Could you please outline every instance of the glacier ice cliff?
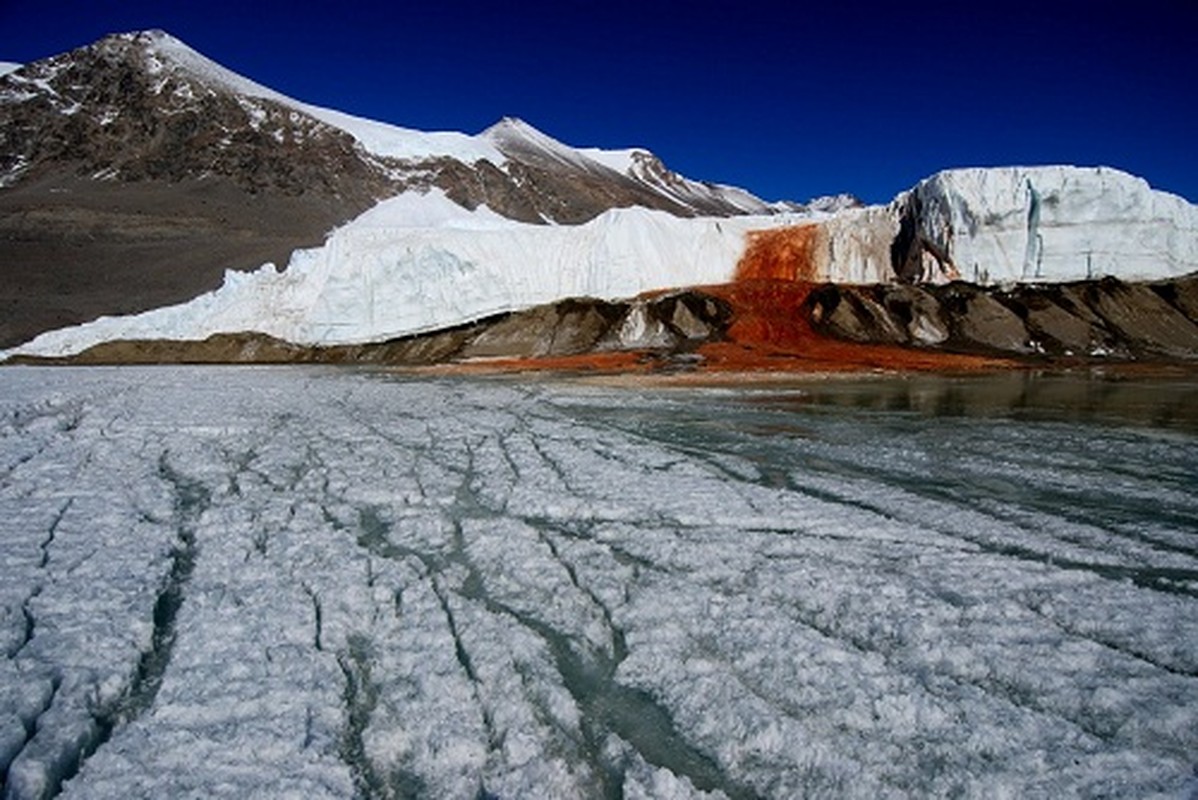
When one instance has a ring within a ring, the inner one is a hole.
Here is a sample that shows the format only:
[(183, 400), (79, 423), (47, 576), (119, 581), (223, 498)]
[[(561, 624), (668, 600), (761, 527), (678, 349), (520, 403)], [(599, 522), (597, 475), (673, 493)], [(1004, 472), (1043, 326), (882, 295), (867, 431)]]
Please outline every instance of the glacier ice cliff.
[[(925, 180), (896, 202), (919, 208), (918, 227), (924, 241), (948, 257), (941, 270), (954, 270), (960, 278), (980, 283), (1033, 281), (1060, 282), (1112, 276), (1131, 281), (1174, 277), (1198, 270), (1198, 208), (1181, 197), (1151, 189), (1144, 180), (1115, 169), (1051, 166), (1001, 169), (962, 169), (945, 171)], [(925, 275), (936, 259), (924, 255)]]

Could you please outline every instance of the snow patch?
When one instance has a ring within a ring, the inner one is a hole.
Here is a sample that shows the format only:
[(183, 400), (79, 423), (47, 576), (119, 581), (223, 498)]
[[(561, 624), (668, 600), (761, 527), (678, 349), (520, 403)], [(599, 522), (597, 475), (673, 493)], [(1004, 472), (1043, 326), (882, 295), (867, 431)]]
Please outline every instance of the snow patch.
[(605, 150), (597, 148), (579, 148), (578, 151), (587, 158), (600, 164), (622, 175), (631, 176), (636, 157), (641, 154), (649, 154), (646, 150), (639, 148), (634, 148), (618, 150)]
[(483, 131), (478, 138), (494, 145), (501, 150), (505, 147), (515, 148), (525, 152), (532, 152), (544, 157), (576, 168), (589, 169), (592, 165), (580, 151), (561, 142), (542, 132), (523, 120), (515, 117), (505, 117), (499, 122)]

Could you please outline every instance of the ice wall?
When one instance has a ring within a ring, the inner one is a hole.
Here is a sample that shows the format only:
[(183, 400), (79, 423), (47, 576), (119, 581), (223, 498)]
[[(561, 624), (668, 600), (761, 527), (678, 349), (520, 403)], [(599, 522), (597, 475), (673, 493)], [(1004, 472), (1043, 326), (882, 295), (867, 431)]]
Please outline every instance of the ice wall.
[(707, 218), (685, 219), (641, 208), (612, 210), (580, 226), (527, 225), (503, 218), (483, 207), (468, 212), (435, 190), (427, 194), (408, 193), (384, 202), (333, 233), (323, 247), (295, 252), (285, 272), (268, 265), (250, 274), (229, 272), (222, 287), (190, 302), (133, 316), (103, 318), (81, 326), (48, 332), (0, 357), (19, 353), (55, 356), (76, 353), (102, 341), (122, 339), (203, 339), (217, 332), (257, 331), (299, 344), (335, 344), (377, 341), (450, 326), (567, 297), (626, 298), (654, 289), (729, 281), (743, 249), (746, 230), (779, 224), (780, 217)]
[(896, 200), (896, 205), (917, 203), (918, 228), (926, 243), (946, 254), (962, 279), (983, 283), (1030, 281), (1064, 281), (1111, 276), (1133, 280), (1173, 277), (1198, 270), (1198, 208), (1180, 197), (1153, 189), (1142, 179), (1111, 168), (1050, 166), (949, 170), (930, 177)]

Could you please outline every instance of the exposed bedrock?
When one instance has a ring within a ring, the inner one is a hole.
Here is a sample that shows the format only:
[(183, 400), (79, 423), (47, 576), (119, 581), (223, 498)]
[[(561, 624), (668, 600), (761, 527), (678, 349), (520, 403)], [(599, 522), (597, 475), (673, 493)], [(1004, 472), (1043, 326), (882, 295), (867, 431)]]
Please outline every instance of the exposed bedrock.
[(988, 288), (961, 282), (938, 285), (883, 284), (871, 285), (823, 285), (809, 296), (811, 320), (817, 332), (851, 341), (940, 348), (953, 351), (1026, 356), (1111, 357), (1126, 359), (1198, 359), (1198, 273), (1177, 279), (1150, 283), (1128, 283), (1115, 278), (1071, 283)]
[[(810, 347), (812, 335), (871, 345), (893, 345), (933, 352), (966, 353), (1038, 361), (1049, 357), (1098, 361), (1198, 362), (1198, 273), (1175, 280), (1131, 284), (1114, 278), (1073, 283), (984, 287), (958, 281), (944, 285), (886, 284), (852, 285), (759, 279), (702, 290), (687, 290), (617, 302), (589, 299), (569, 299), (444, 330), (372, 344), (320, 347), (300, 346), (257, 333), (218, 334), (201, 341), (111, 341), (62, 360), (81, 363), (346, 363), (419, 366), (453, 362), (513, 359), (520, 360), (621, 352), (652, 354), (658, 357), (702, 360), (701, 346), (720, 341), (799, 355)], [(793, 287), (780, 295), (768, 287)], [(22, 356), (13, 361), (41, 361)]]

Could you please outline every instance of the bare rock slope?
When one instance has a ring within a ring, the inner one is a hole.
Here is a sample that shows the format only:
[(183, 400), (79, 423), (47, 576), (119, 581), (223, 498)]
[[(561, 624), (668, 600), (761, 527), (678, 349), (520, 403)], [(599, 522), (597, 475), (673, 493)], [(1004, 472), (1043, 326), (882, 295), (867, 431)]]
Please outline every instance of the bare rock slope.
[(815, 328), (823, 334), (855, 342), (889, 344), (923, 348), (1033, 358), (1041, 356), (1086, 359), (1198, 361), (1198, 273), (1176, 279), (1151, 282), (1126, 282), (1110, 277), (1099, 280), (1052, 284), (983, 287), (959, 281), (942, 285), (887, 284), (865, 285), (824, 285), (810, 295), (810, 312)]

